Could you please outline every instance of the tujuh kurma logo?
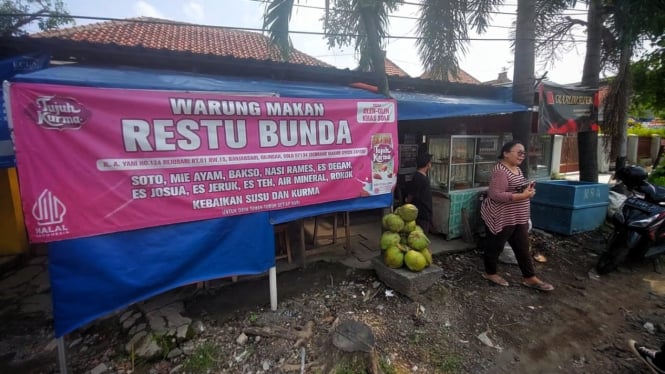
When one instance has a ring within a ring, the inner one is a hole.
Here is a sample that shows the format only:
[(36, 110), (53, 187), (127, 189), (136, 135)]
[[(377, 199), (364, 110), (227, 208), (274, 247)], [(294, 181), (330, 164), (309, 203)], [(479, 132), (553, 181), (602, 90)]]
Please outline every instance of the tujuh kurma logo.
[(67, 227), (63, 224), (65, 215), (67, 211), (66, 207), (59, 198), (55, 196), (52, 192), (47, 189), (44, 189), (35, 203), (32, 208), (32, 217), (36, 220), (38, 227), (35, 228), (35, 233), (37, 237), (54, 236), (62, 235), (69, 232), (68, 231)]
[(35, 103), (28, 108), (29, 113), (35, 121), (37, 125), (47, 129), (56, 129), (60, 130), (71, 129), (78, 129), (87, 122), (90, 115), (89, 111), (75, 99), (69, 97), (47, 96), (40, 96), (35, 99)]
[(371, 138), (370, 150), (372, 162), (372, 190), (373, 194), (381, 194), (392, 192), (393, 183), (395, 179), (394, 174), (394, 153), (393, 142), (391, 133), (381, 133), (377, 134), (373, 134)]

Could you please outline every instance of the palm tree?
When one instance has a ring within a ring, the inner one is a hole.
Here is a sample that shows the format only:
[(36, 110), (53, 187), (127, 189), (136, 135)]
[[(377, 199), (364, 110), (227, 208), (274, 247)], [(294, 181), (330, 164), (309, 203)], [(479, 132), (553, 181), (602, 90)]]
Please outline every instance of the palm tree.
[[(417, 44), (422, 64), (432, 78), (447, 80), (449, 75), (456, 76), (459, 70), (457, 56), (458, 52), (464, 53), (468, 40), (469, 26), (481, 34), (486, 31), (494, 11), (503, 4), (505, 0), (422, 0), (417, 29), (419, 37)], [(326, 31), (330, 46), (349, 44), (355, 39), (356, 50), (359, 54), (361, 69), (370, 61), (372, 70), (378, 75), (380, 91), (388, 97), (388, 87), (385, 75), (385, 57), (382, 47), (388, 24), (387, 19), (390, 12), (395, 10), (404, 1), (400, 0), (326, 0)], [(534, 83), (534, 53), (535, 25), (543, 23), (551, 15), (575, 4), (575, 0), (519, 0), (515, 50), (514, 100), (530, 107), (533, 103)], [(295, 0), (271, 0), (264, 15), (264, 28), (268, 30), (272, 42), (280, 47), (284, 57), (288, 59), (288, 52), (291, 45), (288, 35), (288, 24)], [(513, 132), (514, 137), (523, 141), (528, 148), (531, 119), (530, 112), (519, 117)], [(522, 167), (528, 173), (528, 164)]]
[[(469, 37), (468, 32), (470, 27), (480, 34), (486, 32), (493, 14), (505, 0), (421, 0), (421, 10), (416, 30), (419, 37), (417, 44), (423, 67), (435, 79), (448, 80), (448, 73), (455, 77), (459, 69), (457, 55), (465, 52)], [(363, 70), (370, 66), (378, 70), (384, 65), (377, 63), (371, 56), (380, 55), (375, 51), (382, 50), (384, 39), (387, 34), (388, 16), (402, 4), (404, 0), (326, 0), (325, 30), (330, 47), (348, 45), (354, 42), (359, 56), (359, 65)], [(297, 0), (270, 0), (264, 14), (264, 28), (268, 30), (271, 42), (280, 47), (284, 58), (288, 59), (291, 42), (289, 38), (289, 20)], [(574, 4), (576, 0), (536, 0), (538, 12), (523, 19), (534, 17), (533, 23), (544, 23), (551, 13), (558, 12)], [(527, 1), (521, 7), (530, 6)], [(527, 36), (522, 40), (529, 40), (532, 36)], [(516, 55), (521, 56), (521, 51), (516, 51)], [(378, 36), (378, 40), (373, 40), (374, 36)]]
[[(538, 24), (536, 35), (540, 40), (536, 46), (537, 53), (546, 60), (552, 61), (558, 59), (561, 51), (567, 51), (572, 48), (568, 47), (576, 41), (572, 31), (575, 26), (582, 26), (586, 28), (587, 36), (587, 47), (581, 83), (585, 88), (598, 89), (599, 83), (599, 75), (602, 68), (601, 58), (602, 34), (603, 15), (601, 0), (587, 0), (582, 2), (588, 4), (587, 19), (583, 20), (564, 15), (551, 13), (553, 17), (545, 22)], [(580, 176), (580, 180), (585, 181), (597, 182), (598, 175), (597, 150), (598, 138), (596, 132), (587, 131), (577, 133)]]
[[(326, 0), (325, 32), (330, 46), (340, 45), (349, 45), (354, 39), (356, 50), (360, 56), (359, 60), (361, 69), (371, 71), (376, 74), (379, 89), (385, 96), (389, 96), (388, 84), (385, 72), (385, 53), (383, 49), (384, 41), (387, 34), (388, 14), (396, 9), (404, 0), (334, 0), (331, 8), (330, 0)], [(269, 35), (271, 42), (279, 47), (285, 60), (288, 60), (291, 43), (288, 33), (288, 24), (294, 5), (294, 0), (273, 0), (267, 5), (264, 17), (264, 28), (269, 30)]]
[[(601, 27), (602, 23), (601, 6), (601, 0), (590, 0), (587, 18), (587, 49), (583, 69), (583, 74), (581, 82), (582, 86), (593, 89), (599, 89), (599, 78), (601, 67)], [(598, 182), (598, 164), (597, 160), (598, 136), (597, 132), (593, 131), (578, 132), (579, 181)]]
[[(536, 8), (534, 1), (530, 0), (518, 0), (518, 10), (515, 34), (516, 34), (515, 47), (515, 63), (513, 77), (513, 101), (531, 108), (534, 103), (534, 85), (535, 79), (534, 75), (535, 65), (535, 30)], [(525, 112), (514, 114), (513, 138), (521, 140), (528, 155), (529, 147), (529, 143), (531, 132), (532, 112), (529, 111)], [(528, 178), (529, 168), (529, 157), (526, 157), (521, 166), (523, 172)]]

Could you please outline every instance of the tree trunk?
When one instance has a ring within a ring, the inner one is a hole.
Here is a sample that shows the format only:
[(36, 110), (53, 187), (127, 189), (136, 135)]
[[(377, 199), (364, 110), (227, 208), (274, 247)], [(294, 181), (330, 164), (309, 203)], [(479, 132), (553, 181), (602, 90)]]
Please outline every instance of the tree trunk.
[(365, 6), (361, 8), (361, 16), (364, 24), (367, 37), (367, 41), (372, 63), (372, 72), (376, 75), (378, 87), (378, 91), (386, 97), (390, 97), (388, 82), (385, 70), (385, 53), (381, 48), (378, 32), (378, 20), (376, 19), (377, 13), (373, 10), (371, 6)]
[[(512, 133), (514, 139), (522, 142), (528, 155), (529, 153), (529, 145), (533, 116), (531, 109), (533, 107), (535, 90), (534, 84), (535, 54), (535, 2), (532, 0), (518, 0), (517, 18), (516, 27), (515, 60), (513, 80), (513, 101), (517, 103), (525, 105), (530, 109), (526, 112), (518, 113), (513, 116), (514, 122)], [(523, 173), (527, 178), (529, 173), (529, 157), (527, 156), (521, 166)]]
[[(601, 0), (591, 0), (589, 3), (589, 8), (587, 20), (587, 36), (586, 51), (581, 84), (588, 88), (597, 90), (599, 86), (599, 81), (601, 50), (601, 28), (602, 22), (601, 5)], [(598, 158), (597, 154), (598, 142), (598, 133), (593, 131), (578, 132), (579, 177), (579, 181), (598, 182)]]
[(630, 97), (632, 96), (632, 79), (630, 69), (630, 60), (632, 56), (632, 49), (630, 45), (624, 45), (621, 50), (619, 70), (607, 96), (608, 100), (615, 99), (606, 105), (607, 111), (605, 117), (615, 130), (614, 136), (612, 140), (612, 148), (616, 150), (616, 158), (615, 171), (626, 165), (627, 145), (627, 115)]

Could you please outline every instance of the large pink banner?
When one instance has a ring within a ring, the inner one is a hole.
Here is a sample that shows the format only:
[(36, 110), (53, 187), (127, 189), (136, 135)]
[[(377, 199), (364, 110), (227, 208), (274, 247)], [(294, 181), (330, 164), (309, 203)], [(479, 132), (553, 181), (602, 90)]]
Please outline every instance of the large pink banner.
[(220, 93), (111, 89), (24, 83), (12, 83), (9, 87), (10, 123), (13, 128), (24, 212), (31, 242), (45, 242), (203, 219), (295, 207), (371, 195), (391, 193), (396, 181), (397, 163), (396, 103), (392, 100), (349, 100), (282, 98), (262, 96), (234, 96)]

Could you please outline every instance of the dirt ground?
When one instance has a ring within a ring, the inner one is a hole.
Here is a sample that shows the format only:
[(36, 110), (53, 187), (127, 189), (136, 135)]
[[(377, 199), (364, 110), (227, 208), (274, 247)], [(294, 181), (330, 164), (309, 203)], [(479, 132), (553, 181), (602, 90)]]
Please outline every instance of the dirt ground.
[[(88, 343), (67, 350), (72, 373), (88, 372), (103, 361), (113, 373), (168, 373), (172, 372), (257, 373), (299, 372), (304, 352), (307, 373), (369, 373), (374, 363), (382, 373), (643, 373), (646, 367), (627, 349), (627, 340), (633, 338), (655, 347), (665, 341), (665, 275), (657, 272), (651, 263), (632, 264), (606, 276), (596, 277), (589, 273), (604, 245), (604, 232), (599, 230), (572, 236), (532, 234), (532, 248), (546, 257), (546, 262), (536, 264), (539, 276), (557, 287), (553, 292), (543, 293), (521, 286), (518, 266), (501, 264), (500, 272), (511, 284), (507, 288), (496, 286), (481, 278), (482, 258), (478, 250), (435, 256), (434, 262), (444, 270), (444, 276), (428, 290), (413, 300), (386, 289), (371, 270), (352, 269), (335, 262), (317, 262), (303, 269), (281, 273), (278, 278), (279, 306), (276, 312), (269, 310), (266, 278), (211, 289), (193, 290), (186, 300), (187, 317), (204, 322), (205, 331), (193, 339), (195, 353), (186, 359), (131, 362), (131, 357), (120, 352), (127, 341), (115, 318), (102, 320), (72, 334), (69, 341), (80, 338)], [(50, 322), (29, 317), (3, 315), (4, 322), (0, 327), (0, 347), (11, 341), (17, 351), (0, 357), (2, 372), (57, 373), (57, 361), (54, 351), (40, 355), (37, 339), (48, 340)], [(332, 329), (346, 320), (360, 321), (371, 327), (375, 339), (372, 353), (344, 354), (331, 344)], [(276, 337), (258, 336), (252, 332), (270, 330), (277, 333)], [(304, 339), (300, 348), (293, 331), (299, 331)]]

